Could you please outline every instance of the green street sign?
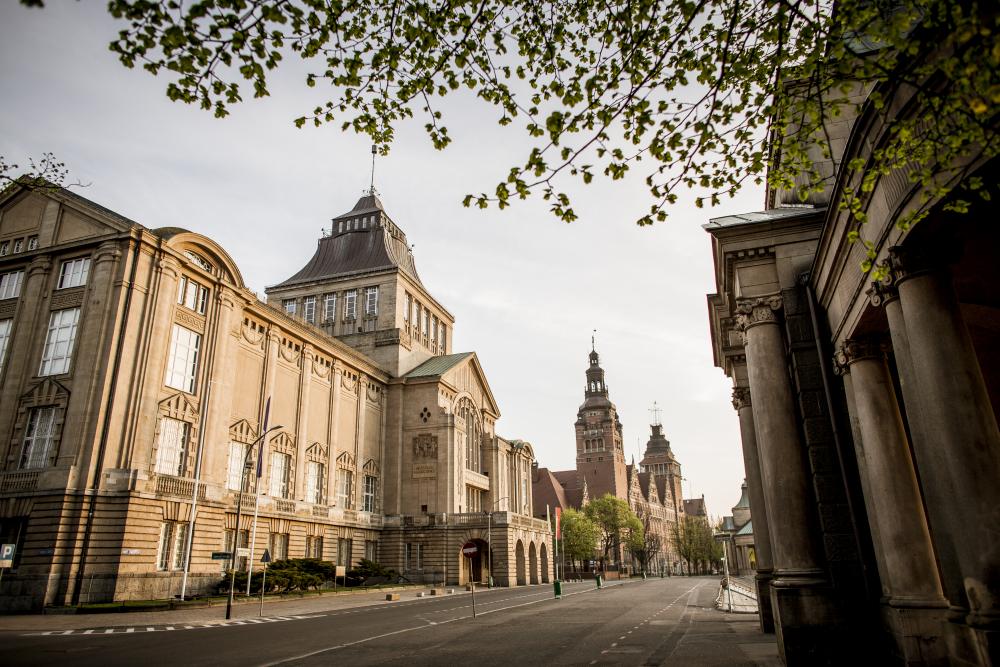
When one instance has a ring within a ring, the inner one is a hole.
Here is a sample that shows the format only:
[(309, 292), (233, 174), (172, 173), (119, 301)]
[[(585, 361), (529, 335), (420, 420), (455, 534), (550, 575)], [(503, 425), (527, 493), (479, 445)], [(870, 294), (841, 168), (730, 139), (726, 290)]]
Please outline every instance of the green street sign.
[(212, 560), (232, 560), (232, 552), (222, 551), (224, 552), (212, 552)]

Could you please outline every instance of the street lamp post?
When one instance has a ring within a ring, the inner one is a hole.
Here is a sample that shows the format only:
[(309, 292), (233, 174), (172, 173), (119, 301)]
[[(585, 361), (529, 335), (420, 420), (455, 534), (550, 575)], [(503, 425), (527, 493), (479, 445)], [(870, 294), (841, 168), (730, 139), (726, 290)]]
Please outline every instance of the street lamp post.
[[(250, 455), (256, 445), (265, 439), (268, 433), (281, 428), (280, 424), (268, 429), (246, 448), (241, 475), (240, 488), (237, 498), (237, 509), (232, 550), (230, 554), (230, 584), (227, 602), (226, 615), (227, 620), (231, 618), (232, 606), (234, 597), (236, 557), (239, 541), (241, 512), (242, 508), (242, 496), (244, 491), (247, 471), (250, 466)], [(260, 455), (263, 456), (263, 450)]]
[(509, 496), (500, 499), (493, 503), (488, 514), (488, 565), (489, 571), (488, 588), (493, 588), (492, 549), (491, 543), (492, 529), (492, 513), (499, 503), (505, 500), (509, 500)]

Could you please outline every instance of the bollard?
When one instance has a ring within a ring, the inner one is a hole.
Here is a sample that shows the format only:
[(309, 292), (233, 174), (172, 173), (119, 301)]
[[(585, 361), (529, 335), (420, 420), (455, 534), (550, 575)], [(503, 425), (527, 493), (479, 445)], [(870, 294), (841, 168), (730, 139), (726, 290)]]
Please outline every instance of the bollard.
[(401, 598), (400, 597), (399, 593), (387, 593), (385, 597), (386, 601), (397, 601)]
[(558, 580), (554, 580), (554, 595), (555, 599), (560, 599), (562, 594), (562, 582)]
[(595, 577), (596, 586), (597, 590), (602, 588), (602, 576), (598, 573)]

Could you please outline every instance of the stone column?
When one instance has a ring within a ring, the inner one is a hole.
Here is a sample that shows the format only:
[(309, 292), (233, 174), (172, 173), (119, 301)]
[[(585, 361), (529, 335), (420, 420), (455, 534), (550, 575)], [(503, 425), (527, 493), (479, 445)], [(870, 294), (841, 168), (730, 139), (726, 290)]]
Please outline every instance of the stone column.
[(997, 529), (1000, 505), (1000, 433), (978, 361), (948, 274), (920, 255), (897, 247), (890, 250), (910, 354), (909, 384), (914, 388), (918, 404), (907, 411), (920, 410), (921, 435), (914, 443), (921, 479), (928, 490), (928, 506), (935, 535), (942, 541), (950, 538), (962, 579), (966, 601), (950, 600), (952, 604), (967, 602), (969, 613), (966, 620), (971, 627), (979, 629), (980, 652), (1000, 652), (996, 638), (1000, 625), (1000, 533)]
[(343, 369), (341, 362), (335, 357), (331, 371), (332, 388), (331, 393), (331, 420), (332, 424), (328, 459), (327, 464), (327, 505), (332, 504), (336, 499), (336, 488), (337, 458), (340, 447), (339, 432), (339, 425), (340, 399)]
[(296, 418), (296, 452), (294, 466), (294, 490), (291, 498), (297, 500), (305, 500), (305, 481), (306, 451), (308, 447), (308, 409), (313, 367), (314, 352), (311, 344), (304, 344), (300, 356), (300, 383), (298, 407)]
[(779, 653), (786, 664), (813, 664), (821, 654), (828, 657), (844, 653), (838, 638), (840, 624), (819, 558), (811, 527), (817, 520), (810, 508), (812, 490), (803, 445), (800, 438), (784, 343), (777, 316), (782, 306), (781, 296), (739, 300), (737, 326), (744, 332), (749, 384), (754, 396), (752, 406), (764, 494), (765, 513), (771, 538), (774, 578), (771, 583), (771, 600)]
[(770, 590), (774, 573), (770, 537), (754, 421), (750, 388), (737, 386), (733, 390), (733, 405), (739, 416), (743, 453), (753, 526), (754, 541), (756, 552), (756, 579), (761, 632), (774, 633), (774, 622)]
[(232, 409), (233, 383), (235, 379), (230, 369), (237, 368), (234, 357), (236, 342), (233, 331), (235, 325), (237, 332), (242, 325), (234, 291), (218, 284), (215, 297), (218, 305), (214, 339), (210, 344), (212, 348), (212, 368), (208, 369), (205, 375), (213, 383), (205, 411), (205, 430), (201, 435), (203, 451), (201, 478), (203, 483), (226, 479), (228, 465), (230, 420)]
[(887, 618), (901, 654), (907, 663), (943, 661), (945, 657), (942, 633), (943, 610), (948, 606), (942, 594), (935, 556), (925, 518), (919, 487), (883, 346), (877, 339), (846, 340), (838, 351), (838, 361), (850, 372), (854, 406), (861, 441), (855, 445), (864, 453), (859, 465), (866, 482), (865, 487), (867, 511), (878, 527), (876, 552), (883, 561), (880, 571), (885, 579), (883, 586), (888, 595)]

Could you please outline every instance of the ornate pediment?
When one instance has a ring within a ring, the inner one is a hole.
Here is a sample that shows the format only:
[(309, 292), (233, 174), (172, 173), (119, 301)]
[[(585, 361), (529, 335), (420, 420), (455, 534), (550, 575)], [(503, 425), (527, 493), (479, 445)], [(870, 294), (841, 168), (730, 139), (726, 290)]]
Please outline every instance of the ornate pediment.
[(364, 472), (374, 476), (378, 476), (380, 472), (380, 468), (377, 462), (373, 459), (368, 459), (365, 463), (363, 467)]
[(197, 406), (186, 393), (177, 393), (163, 400), (159, 404), (160, 412), (166, 416), (184, 421), (194, 422), (200, 413)]
[(68, 399), (70, 392), (65, 386), (50, 377), (47, 377), (34, 385), (26, 392), (21, 397), (22, 403), (26, 405), (49, 405), (47, 404), (65, 403)]
[(413, 438), (413, 454), (415, 458), (423, 458), (436, 459), (438, 450), (438, 436), (431, 434), (419, 434)]
[(274, 436), (270, 438), (271, 445), (276, 449), (288, 452), (294, 452), (295, 448), (295, 438), (285, 431), (280, 431)]
[(347, 468), (353, 470), (355, 466), (355, 459), (353, 455), (349, 452), (345, 451), (338, 455), (337, 459), (337, 463), (339, 467)]
[(318, 461), (325, 461), (327, 458), (327, 454), (328, 450), (327, 446), (319, 442), (315, 442), (307, 448), (306, 453), (308, 457)]
[(237, 442), (249, 443), (254, 441), (257, 437), (256, 429), (245, 419), (241, 419), (230, 426), (229, 432), (231, 439)]

